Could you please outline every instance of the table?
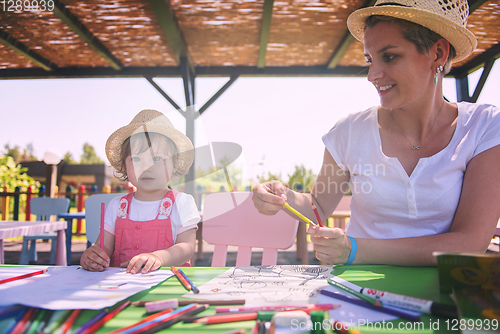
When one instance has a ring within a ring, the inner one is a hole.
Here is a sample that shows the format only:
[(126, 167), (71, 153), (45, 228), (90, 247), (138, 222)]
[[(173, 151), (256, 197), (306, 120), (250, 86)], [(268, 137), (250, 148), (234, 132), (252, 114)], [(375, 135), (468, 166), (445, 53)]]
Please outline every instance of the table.
[(72, 241), (72, 232), (73, 220), (76, 219), (85, 219), (85, 212), (77, 212), (75, 213), (62, 213), (57, 215), (58, 220), (59, 219), (65, 219), (67, 223), (66, 236), (66, 252), (67, 264), (71, 266), (71, 257), (72, 253), (71, 249)]
[(67, 227), (67, 221), (0, 221), (0, 264), (4, 264), (3, 239), (8, 238), (30, 235), (31, 234), (41, 233), (53, 231), (57, 231), (56, 265), (67, 265), (66, 258), (66, 248), (62, 246), (65, 244), (65, 236), (64, 231)]
[[(401, 267), (377, 265), (354, 265), (350, 266), (339, 266), (334, 268), (332, 273), (361, 286), (374, 288), (432, 300), (448, 304), (452, 304), (450, 297), (439, 293), (438, 274), (436, 267)], [(253, 325), (253, 321), (236, 323), (206, 326), (198, 324), (187, 324), (179, 323), (170, 328), (159, 333), (179, 334), (184, 333), (210, 333), (217, 334), (237, 328), (245, 328), (249, 333)], [(144, 300), (157, 300), (173, 298), (179, 298), (187, 292), (179, 283), (176, 278), (172, 277), (158, 286), (146, 291), (137, 294), (130, 298), (131, 301)], [(133, 324), (145, 316), (144, 308), (129, 306), (96, 333), (104, 333)], [(229, 268), (192, 267), (182, 269), (198, 286), (223, 273)], [(426, 330), (410, 331), (416, 333), (451, 333), (447, 328), (445, 319), (439, 319), (433, 316), (423, 315), (420, 321)], [(99, 311), (86, 310), (82, 312), (76, 322), (76, 326), (81, 326)], [(408, 322), (404, 320), (391, 321), (395, 329), (399, 326), (413, 326), (417, 323)], [(367, 334), (380, 334), (385, 332), (379, 329), (361, 328), (361, 332)], [(213, 305), (209, 310), (203, 312), (202, 315), (215, 313)]]

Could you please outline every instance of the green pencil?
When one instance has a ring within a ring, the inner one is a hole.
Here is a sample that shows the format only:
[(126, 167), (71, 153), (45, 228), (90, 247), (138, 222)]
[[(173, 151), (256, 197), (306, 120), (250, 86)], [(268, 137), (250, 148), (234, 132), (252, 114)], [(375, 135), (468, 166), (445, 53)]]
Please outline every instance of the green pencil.
[(343, 290), (353, 295), (358, 297), (363, 300), (373, 305), (378, 306), (382, 306), (381, 302), (364, 295), (363, 294), (348, 287), (342, 284), (332, 280), (328, 277), (327, 281), (330, 285), (334, 286)]
[(44, 316), (47, 310), (43, 309), (41, 309), (37, 316), (31, 324), (31, 325), (26, 333), (27, 334), (35, 334), (39, 326), (40, 322)]
[(69, 314), (70, 314), (71, 310), (58, 310), (53, 313), (53, 314), (47, 326), (46, 327), (45, 332), (50, 333), (54, 332), (57, 328), (59, 328), (61, 324), (65, 321)]

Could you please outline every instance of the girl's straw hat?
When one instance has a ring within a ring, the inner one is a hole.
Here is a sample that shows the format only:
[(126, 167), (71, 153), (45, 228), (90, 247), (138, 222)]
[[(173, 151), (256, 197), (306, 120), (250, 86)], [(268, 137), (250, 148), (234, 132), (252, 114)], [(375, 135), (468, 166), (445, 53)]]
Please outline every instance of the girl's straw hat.
[(364, 27), (366, 19), (370, 16), (375, 15), (381, 15), (394, 17), (416, 23), (425, 27), (445, 38), (455, 49), (457, 54), (452, 62), (457, 62), (466, 58), (471, 54), (477, 45), (477, 41), (473, 33), (466, 28), (469, 9), (467, 0), (378, 0), (373, 7), (363, 8), (355, 11), (348, 17), (347, 24), (352, 35), (362, 43), (364, 38)]
[(176, 174), (183, 175), (187, 173), (194, 159), (194, 152), (192, 143), (189, 138), (179, 131), (175, 129), (173, 125), (165, 115), (155, 110), (147, 109), (140, 112), (135, 116), (129, 124), (116, 130), (108, 139), (105, 146), (105, 149), (108, 160), (115, 169), (120, 170), (122, 162), (121, 157), (121, 150), (123, 142), (128, 138), (137, 133), (152, 132), (164, 135), (170, 139), (175, 143), (178, 153), (178, 157), (177, 161), (178, 167)]

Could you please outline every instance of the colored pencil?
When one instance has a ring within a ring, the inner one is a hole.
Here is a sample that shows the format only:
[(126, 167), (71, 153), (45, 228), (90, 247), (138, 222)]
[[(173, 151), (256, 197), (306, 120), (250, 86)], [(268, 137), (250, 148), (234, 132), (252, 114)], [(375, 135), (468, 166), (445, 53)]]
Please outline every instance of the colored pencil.
[(165, 313), (149, 321), (145, 322), (139, 322), (125, 329), (115, 331), (115, 333), (128, 334), (143, 333), (143, 331), (149, 328), (154, 324), (172, 319), (178, 315), (194, 309), (199, 305), (196, 304), (192, 304), (185, 306), (171, 312)]
[(258, 334), (258, 332), (260, 325), (259, 321), (256, 321), (254, 326), (253, 326), (251, 331), (250, 334)]
[(176, 309), (179, 307), (179, 303), (177, 299), (173, 299), (163, 300), (159, 301), (149, 302), (145, 304), (146, 312), (147, 313), (151, 313), (165, 310), (166, 309)]
[(265, 306), (229, 307), (216, 307), (215, 310), (216, 313), (244, 312), (251, 312), (272, 311), (297, 310), (307, 308), (317, 307), (329, 309), (334, 309), (340, 307), (339, 305), (331, 304), (306, 304), (302, 305), (285, 305)]
[(209, 307), (208, 303), (203, 305), (199, 305), (194, 309), (185, 312), (185, 313), (177, 315), (177, 316), (167, 321), (163, 321), (155, 324), (149, 328), (147, 328), (143, 331), (139, 332), (142, 334), (152, 334), (164, 329), (168, 328), (177, 323), (181, 321), (182, 321), (183, 318), (188, 316), (197, 314), (207, 309)]
[(246, 333), (246, 329), (235, 329), (228, 331), (221, 334), (244, 334)]
[(114, 334), (119, 333), (125, 330), (128, 330), (132, 328), (137, 326), (137, 325), (152, 321), (152, 320), (156, 318), (164, 315), (173, 311), (173, 309), (166, 309), (164, 310), (148, 316), (138, 322), (128, 326), (114, 330), (106, 334)]
[(1, 310), (0, 313), (0, 320), (7, 318), (9, 318), (21, 311), (25, 309), (25, 307), (21, 306), (12, 306), (14, 307), (9, 307)]
[(46, 310), (46, 311), (43, 317), (40, 322), (38, 327), (36, 331), (36, 333), (44, 333), (44, 330), (48, 323), (54, 312), (55, 311), (50, 310)]
[(327, 282), (331, 285), (341, 289), (342, 290), (347, 292), (365, 301), (376, 306), (381, 306), (382, 304), (380, 301), (373, 299), (369, 297), (338, 282), (334, 281), (329, 278), (327, 278)]
[(196, 286), (182, 270), (182, 269), (179, 268), (178, 270), (181, 274), (191, 286), (193, 292), (196, 294), (200, 293), (199, 289)]
[[(178, 305), (181, 306), (185, 306), (192, 303), (202, 304), (217, 305), (244, 305), (246, 301), (244, 299), (226, 300), (207, 300), (187, 299), (185, 300), (178, 300)], [(137, 301), (132, 303), (132, 305), (139, 307), (144, 307), (146, 303), (151, 302), (158, 302), (156, 301)]]
[(5, 333), (7, 333), (11, 334), (20, 322), (24, 317), (25, 315), (29, 310), (29, 308), (24, 308), (17, 314), (16, 318), (12, 324), (5, 329)]
[(100, 248), (103, 249), (104, 249), (104, 226), (105, 208), (105, 202), (101, 203), (101, 212), (100, 219), (101, 217), (100, 224)]
[(36, 334), (39, 327), (41, 321), (44, 317), (47, 310), (43, 309), (42, 308), (36, 317), (31, 324), (29, 328), (26, 332), (26, 334)]
[(47, 270), (40, 270), (30, 273), (21, 275), (0, 280), (0, 284), (2, 284), (18, 280), (26, 278), (31, 277), (42, 274), (47, 272)]
[(192, 288), (190, 284), (188, 282), (177, 269), (173, 266), (171, 266), (171, 270), (181, 283), (187, 290), (191, 290)]
[(35, 308), (29, 308), (28, 310), (23, 316), (20, 320), (12, 330), (10, 334), (18, 334), (22, 333), (22, 332), (26, 326), (28, 324), (29, 320), (35, 311)]
[(50, 333), (54, 332), (67, 317), (70, 312), (70, 310), (60, 310), (53, 312), (53, 313), (46, 327), (45, 332)]
[(317, 224), (313, 222), (308, 218), (299, 212), (295, 209), (290, 206), (287, 202), (285, 202), (284, 206), (298, 217), (300, 218), (307, 223), (312, 224), (312, 225), (317, 226)]
[(66, 334), (70, 329), (77, 318), (81, 311), (81, 309), (74, 309), (71, 314), (66, 321), (62, 324), (60, 334)]
[(231, 314), (217, 315), (204, 317), (200, 319), (195, 320), (194, 323), (199, 323), (207, 325), (237, 322), (255, 320), (257, 319), (258, 313), (256, 312), (250, 312), (248, 313), (241, 313)]
[(82, 333), (87, 334), (91, 334), (95, 332), (99, 329), (106, 323), (131, 304), (129, 300), (126, 300), (111, 311), (102, 318), (87, 329)]
[(317, 220), (318, 223), (320, 227), (324, 227), (324, 226), (322, 222), (318, 211), (317, 208), (314, 203), (311, 202), (313, 211)]
[(341, 300), (360, 306), (374, 310), (384, 313), (396, 316), (407, 319), (413, 321), (420, 321), (420, 317), (409, 313), (398, 310), (393, 309), (382, 306), (377, 306), (356, 298), (351, 298), (344, 295), (327, 290), (319, 289), (318, 292), (322, 294), (336, 299)]

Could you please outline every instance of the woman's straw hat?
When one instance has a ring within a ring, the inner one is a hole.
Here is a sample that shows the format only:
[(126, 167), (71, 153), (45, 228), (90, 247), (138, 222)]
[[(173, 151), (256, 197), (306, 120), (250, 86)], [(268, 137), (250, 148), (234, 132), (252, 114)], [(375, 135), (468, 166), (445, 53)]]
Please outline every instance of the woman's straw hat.
[(177, 161), (178, 167), (176, 171), (176, 175), (183, 175), (187, 173), (194, 159), (194, 152), (192, 143), (189, 138), (179, 131), (175, 129), (173, 125), (165, 115), (155, 110), (147, 109), (140, 112), (135, 116), (129, 124), (116, 130), (108, 139), (105, 146), (105, 149), (108, 160), (115, 169), (120, 170), (122, 162), (121, 157), (121, 150), (123, 142), (134, 134), (148, 132), (158, 133), (164, 135), (170, 139), (175, 143), (178, 152)]
[(477, 41), (473, 33), (466, 28), (469, 9), (467, 0), (378, 0), (373, 7), (363, 8), (355, 11), (348, 17), (347, 24), (352, 35), (362, 43), (364, 38), (364, 27), (366, 19), (370, 16), (375, 15), (381, 15), (394, 17), (416, 23), (425, 27), (445, 38), (454, 48), (457, 54), (452, 62), (457, 62), (466, 58), (473, 52), (477, 45)]

